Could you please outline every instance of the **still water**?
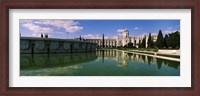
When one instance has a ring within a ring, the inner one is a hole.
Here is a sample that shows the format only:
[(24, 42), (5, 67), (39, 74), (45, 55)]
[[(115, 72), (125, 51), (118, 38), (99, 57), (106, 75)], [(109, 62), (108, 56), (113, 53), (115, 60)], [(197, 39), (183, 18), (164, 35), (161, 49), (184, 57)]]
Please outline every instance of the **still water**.
[(20, 75), (23, 76), (180, 76), (180, 62), (176, 62), (147, 56), (142, 55), (138, 55), (115, 50), (100, 50), (93, 53), (89, 53), (57, 54), (33, 54), (35, 55), (29, 54), (20, 54)]

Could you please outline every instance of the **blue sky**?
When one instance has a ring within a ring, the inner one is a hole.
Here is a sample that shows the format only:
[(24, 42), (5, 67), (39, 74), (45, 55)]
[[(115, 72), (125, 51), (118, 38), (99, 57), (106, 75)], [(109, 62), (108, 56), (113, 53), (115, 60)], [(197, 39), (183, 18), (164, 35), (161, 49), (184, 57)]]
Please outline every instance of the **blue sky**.
[(154, 34), (158, 34), (159, 30), (162, 30), (163, 34), (165, 34), (176, 31), (180, 31), (180, 20), (54, 20), (56, 19), (42, 20), (38, 19), (28, 20), (23, 19), (19, 21), (20, 25), (20, 30), (21, 36), (26, 37), (40, 37), (41, 33), (45, 34), (49, 34), (50, 39), (51, 38), (65, 38), (63, 39), (70, 38), (75, 38), (81, 36), (85, 38), (90, 38), (92, 39), (97, 38), (101, 38), (104, 33), (106, 38), (116, 38), (114, 37), (125, 29), (129, 29), (129, 35), (132, 36), (137, 36), (150, 33)]

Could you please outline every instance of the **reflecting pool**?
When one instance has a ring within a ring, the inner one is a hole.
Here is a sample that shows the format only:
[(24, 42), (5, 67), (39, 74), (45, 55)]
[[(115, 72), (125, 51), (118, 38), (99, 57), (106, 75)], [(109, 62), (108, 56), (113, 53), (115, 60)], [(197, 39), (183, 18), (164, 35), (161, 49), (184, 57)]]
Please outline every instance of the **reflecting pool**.
[(69, 54), (71, 53), (65, 54), (33, 54), (35, 55), (29, 54), (20, 54), (20, 75), (23, 76), (180, 76), (180, 62), (171, 61), (148, 56), (129, 53), (126, 53), (122, 51), (112, 50), (99, 50), (93, 53), (77, 53)]

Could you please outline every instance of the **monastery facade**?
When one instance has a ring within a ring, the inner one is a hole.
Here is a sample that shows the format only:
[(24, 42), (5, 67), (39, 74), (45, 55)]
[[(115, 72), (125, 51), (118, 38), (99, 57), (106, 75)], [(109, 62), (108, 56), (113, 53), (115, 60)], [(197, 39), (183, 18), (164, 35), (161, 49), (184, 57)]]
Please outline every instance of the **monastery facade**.
[[(127, 29), (117, 35), (117, 38), (113, 39), (104, 39), (104, 47), (110, 48), (119, 47), (123, 47), (129, 43), (130, 42), (134, 44), (132, 45), (138, 48), (138, 45), (140, 41), (141, 43), (143, 39), (146, 35), (146, 47), (148, 47), (148, 38), (149, 34), (146, 34), (142, 36), (129, 36), (129, 32)], [(93, 42), (98, 44), (98, 46), (96, 47), (101, 48), (103, 47), (103, 40), (101, 39), (84, 39), (87, 41)], [(152, 35), (151, 37), (154, 43), (157, 39), (157, 35)]]

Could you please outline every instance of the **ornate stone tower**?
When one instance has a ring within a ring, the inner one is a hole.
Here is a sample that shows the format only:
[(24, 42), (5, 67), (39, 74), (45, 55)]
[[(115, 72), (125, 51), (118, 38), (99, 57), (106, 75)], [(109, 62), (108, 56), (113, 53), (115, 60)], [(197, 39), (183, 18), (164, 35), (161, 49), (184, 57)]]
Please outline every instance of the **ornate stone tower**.
[(126, 28), (122, 34), (123, 34), (122, 43), (123, 47), (124, 46), (129, 43), (130, 39), (129, 41), (130, 37), (129, 39), (129, 32)]
[(129, 32), (126, 28), (123, 33), (121, 34), (123, 34), (123, 38), (128, 38), (129, 36)]

